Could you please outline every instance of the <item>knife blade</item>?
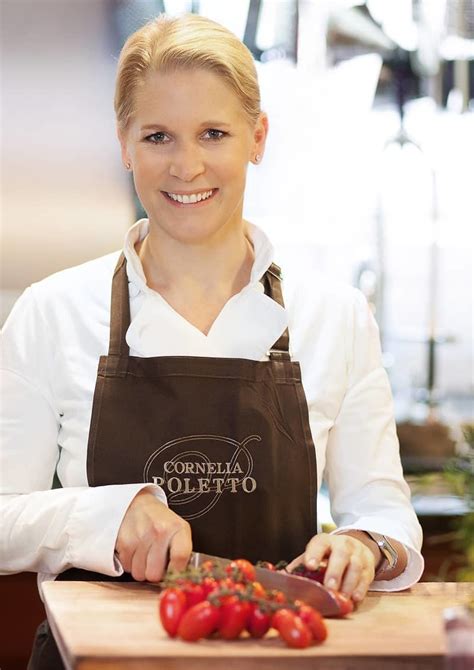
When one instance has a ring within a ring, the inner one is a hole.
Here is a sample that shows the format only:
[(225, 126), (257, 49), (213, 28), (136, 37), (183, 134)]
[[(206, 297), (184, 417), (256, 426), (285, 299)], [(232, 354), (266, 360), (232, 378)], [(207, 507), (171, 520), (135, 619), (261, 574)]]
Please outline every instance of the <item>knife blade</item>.
[[(280, 591), (290, 600), (302, 600), (319, 611), (322, 615), (328, 617), (340, 615), (341, 609), (334, 595), (321, 584), (307, 578), (289, 574), (284, 572), (274, 571), (259, 567), (255, 567), (257, 580), (267, 589), (275, 589)], [(224, 567), (230, 563), (230, 559), (209, 555), (199, 552), (192, 552), (189, 564), (193, 567), (198, 567), (207, 560), (212, 561), (218, 565)]]

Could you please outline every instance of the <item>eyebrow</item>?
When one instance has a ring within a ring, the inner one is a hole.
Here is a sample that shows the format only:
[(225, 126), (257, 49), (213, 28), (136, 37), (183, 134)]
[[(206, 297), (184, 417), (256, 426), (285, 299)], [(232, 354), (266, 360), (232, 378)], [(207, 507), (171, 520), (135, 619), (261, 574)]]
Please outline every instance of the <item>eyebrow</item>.
[[(208, 120), (199, 125), (202, 127), (230, 127), (230, 124), (226, 122), (217, 120)], [(165, 124), (159, 123), (154, 123), (152, 124), (147, 124), (141, 127), (140, 130), (143, 131), (149, 130), (158, 129), (168, 132), (169, 130)]]

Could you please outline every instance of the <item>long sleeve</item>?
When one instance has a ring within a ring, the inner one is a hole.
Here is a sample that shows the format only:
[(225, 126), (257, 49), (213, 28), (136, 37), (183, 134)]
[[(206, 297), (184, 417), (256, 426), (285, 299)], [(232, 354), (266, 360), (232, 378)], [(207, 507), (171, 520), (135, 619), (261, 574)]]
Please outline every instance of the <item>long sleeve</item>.
[[(88, 569), (111, 575), (119, 575), (123, 570), (114, 556), (116, 536), (126, 510), (136, 493), (147, 485), (140, 483), (125, 485), (89, 488), (83, 475), (70, 476), (84, 484), (51, 490), (54, 473), (60, 456), (59, 441), (63, 413), (56, 400), (53, 380), (57, 367), (56, 354), (59, 344), (51, 340), (45, 319), (35, 301), (34, 290), (29, 288), (15, 306), (5, 326), (2, 339), (1, 390), (0, 499), (1, 542), (0, 549), (0, 572), (6, 574), (25, 570), (56, 574), (72, 566)], [(160, 488), (155, 487), (157, 497), (163, 499)], [(83, 457), (85, 471), (85, 451)]]
[(329, 435), (327, 447), (325, 476), (330, 494), (331, 512), (339, 531), (349, 529), (369, 530), (387, 535), (401, 542), (408, 551), (408, 565), (403, 574), (390, 581), (374, 582), (371, 588), (375, 590), (398, 590), (406, 588), (418, 581), (423, 571), (424, 563), (420, 551), (422, 540), (421, 528), (411, 505), (409, 488), (403, 477), (389, 381), (382, 365), (378, 329), (365, 299), (361, 293), (354, 291), (354, 305), (347, 331), (348, 335), (346, 340), (348, 384), (340, 409)]

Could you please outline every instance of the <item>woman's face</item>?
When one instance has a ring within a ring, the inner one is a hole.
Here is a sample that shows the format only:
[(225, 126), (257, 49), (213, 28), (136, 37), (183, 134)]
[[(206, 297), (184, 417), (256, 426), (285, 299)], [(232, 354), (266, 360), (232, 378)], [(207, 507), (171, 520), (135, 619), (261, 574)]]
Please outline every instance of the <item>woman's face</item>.
[(266, 116), (262, 114), (253, 128), (244, 114), (241, 102), (229, 86), (215, 73), (200, 69), (160, 73), (151, 73), (137, 93), (136, 112), (125, 133), (119, 134), (124, 162), (131, 162), (136, 191), (152, 225), (171, 238), (188, 243), (204, 243), (242, 224), (243, 196), (248, 162), (263, 151), (268, 126)]

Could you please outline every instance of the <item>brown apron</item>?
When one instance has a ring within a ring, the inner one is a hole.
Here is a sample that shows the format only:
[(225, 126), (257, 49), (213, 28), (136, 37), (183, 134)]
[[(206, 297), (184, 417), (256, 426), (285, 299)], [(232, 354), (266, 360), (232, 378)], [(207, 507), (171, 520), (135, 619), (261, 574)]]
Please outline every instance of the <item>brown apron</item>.
[[(220, 556), (272, 561), (291, 560), (304, 551), (306, 543), (316, 532), (316, 507), (317, 485), (316, 459), (299, 363), (291, 361), (287, 329), (269, 351), (269, 360), (262, 362), (245, 359), (175, 356), (143, 358), (130, 356), (125, 337), (130, 323), (130, 312), (126, 261), (122, 254), (115, 269), (112, 286), (109, 356), (100, 357), (93, 403), (87, 458), (87, 473), (90, 486), (148, 482), (160, 485), (165, 491), (170, 508), (191, 523), (194, 550)], [(262, 279), (266, 294), (283, 306), (280, 269), (273, 263)], [(93, 579), (95, 574), (72, 568), (58, 577), (64, 579)]]

